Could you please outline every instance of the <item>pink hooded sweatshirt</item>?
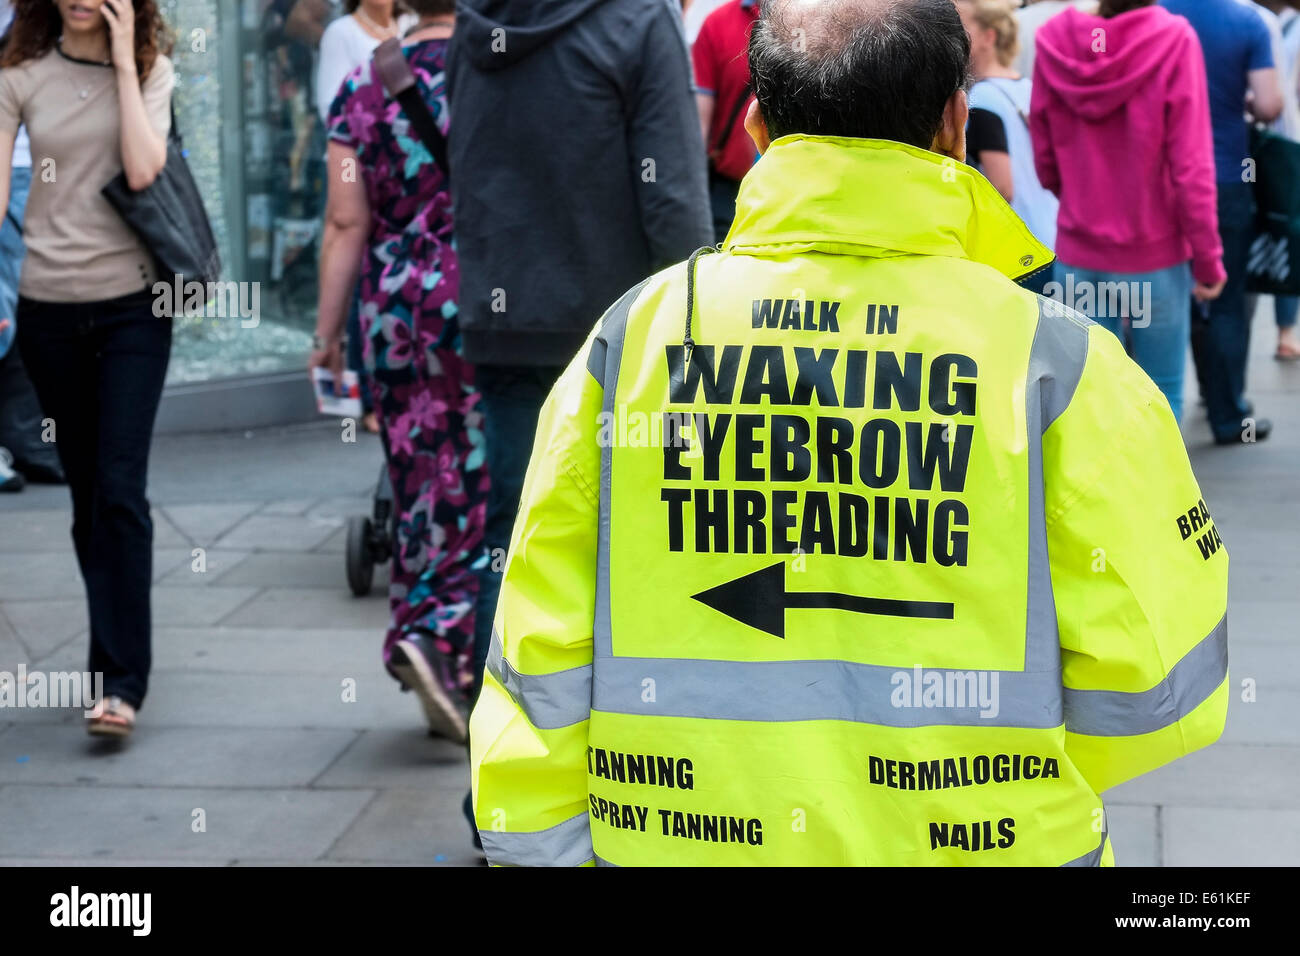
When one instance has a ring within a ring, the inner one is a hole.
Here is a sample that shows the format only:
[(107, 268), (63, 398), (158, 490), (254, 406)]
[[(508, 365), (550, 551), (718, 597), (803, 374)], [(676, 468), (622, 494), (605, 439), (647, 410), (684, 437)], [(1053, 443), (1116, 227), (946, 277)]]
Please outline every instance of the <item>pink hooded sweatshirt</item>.
[(1117, 272), (1143, 272), (1166, 268), (1191, 259), (1195, 281), (1212, 285), (1225, 278), (1216, 212), (1216, 184), (1205, 67), (1200, 43), (1190, 23), (1158, 6), (1148, 6), (1105, 19), (1068, 8), (1038, 29), (1029, 121), (1040, 183), (1060, 198), (1056, 255), (1065, 263), (1083, 268)]

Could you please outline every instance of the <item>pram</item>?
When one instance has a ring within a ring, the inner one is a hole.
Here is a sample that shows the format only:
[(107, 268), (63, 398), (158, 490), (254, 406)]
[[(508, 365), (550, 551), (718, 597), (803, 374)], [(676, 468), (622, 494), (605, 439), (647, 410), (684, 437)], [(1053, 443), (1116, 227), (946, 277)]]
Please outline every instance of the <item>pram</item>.
[(375, 565), (389, 561), (393, 554), (394, 528), (393, 493), (386, 462), (381, 468), (379, 478), (374, 491), (372, 516), (354, 515), (348, 519), (347, 526), (345, 558), (348, 584), (355, 597), (366, 596), (371, 590)]

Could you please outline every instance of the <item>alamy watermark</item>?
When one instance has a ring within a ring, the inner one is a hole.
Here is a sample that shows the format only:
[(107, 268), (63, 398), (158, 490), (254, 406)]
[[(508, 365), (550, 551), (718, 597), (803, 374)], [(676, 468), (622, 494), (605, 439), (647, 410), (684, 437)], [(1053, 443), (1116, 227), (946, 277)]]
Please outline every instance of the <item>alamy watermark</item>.
[[(1053, 280), (1044, 285), (1043, 296), (1062, 307), (1067, 307), (1093, 320), (1111, 318), (1129, 318), (1133, 329), (1149, 328), (1151, 321), (1151, 283), (1147, 281), (1107, 281), (1075, 280), (1074, 274), (1067, 272), (1064, 283)], [(1059, 307), (1056, 314), (1062, 314), (1064, 309)]]
[(36, 671), (28, 673), (25, 664), (19, 664), (16, 673), (0, 670), (0, 708), (82, 708), (86, 717), (94, 716), (97, 702), (103, 700), (103, 672), (48, 672)]
[(917, 665), (911, 671), (901, 670), (891, 674), (891, 706), (896, 708), (979, 709), (980, 717), (988, 719), (996, 717), (1000, 713), (999, 694), (999, 672), (992, 671), (926, 670)]
[(260, 282), (215, 281), (203, 282), (195, 280), (185, 281), (181, 274), (174, 274), (171, 281), (161, 280), (154, 284), (151, 291), (154, 297), (153, 314), (158, 317), (240, 318), (242, 328), (256, 328), (260, 323)]

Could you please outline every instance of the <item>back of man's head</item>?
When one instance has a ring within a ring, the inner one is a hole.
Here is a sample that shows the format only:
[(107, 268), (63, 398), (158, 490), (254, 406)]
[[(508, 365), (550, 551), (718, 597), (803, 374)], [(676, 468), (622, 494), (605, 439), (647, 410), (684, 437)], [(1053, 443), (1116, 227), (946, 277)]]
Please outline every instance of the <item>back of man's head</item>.
[(798, 133), (817, 135), (888, 139), (928, 149), (943, 122), (945, 103), (968, 82), (969, 39), (952, 0), (761, 0), (762, 16), (753, 29), (749, 46), (749, 63), (759, 107), (771, 138)]

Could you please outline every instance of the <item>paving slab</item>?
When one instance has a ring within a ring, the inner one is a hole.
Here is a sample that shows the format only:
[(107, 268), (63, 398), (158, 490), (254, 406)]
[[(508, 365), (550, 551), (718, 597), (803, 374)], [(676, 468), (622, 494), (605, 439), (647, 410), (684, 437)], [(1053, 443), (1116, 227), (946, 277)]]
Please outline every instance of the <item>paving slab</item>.
[(175, 527), (161, 510), (154, 508), (151, 512), (154, 530), (153, 539), (155, 549), (173, 549), (188, 548), (191, 544), (190, 540)]
[(1253, 810), (1246, 812), (1233, 808), (1174, 808), (1165, 808), (1162, 813), (1162, 828), (1164, 836), (1164, 866), (1176, 867), (1253, 866), (1295, 866), (1300, 857), (1300, 810)]
[(1160, 769), (1114, 788), (1104, 794), (1107, 805), (1151, 805), (1210, 808), (1236, 808), (1244, 812), (1255, 809), (1284, 809), (1297, 807), (1297, 770), (1300, 766), (1300, 745), (1241, 744), (1221, 741)]
[(373, 729), (362, 732), (348, 748), (313, 784), (318, 788), (371, 786), (385, 789), (410, 789), (451, 790), (463, 797), (469, 786), (468, 754), (464, 746), (430, 736), (413, 723), (410, 727)]
[[(335, 675), (314, 674), (210, 673), (191, 671), (162, 671), (151, 676), (148, 704), (139, 719), (163, 726), (239, 728), (343, 728), (360, 730), (378, 726), (412, 728), (423, 733), (425, 724), (417, 701), (409, 694), (400, 693), (394, 680), (376, 662), (364, 670), (341, 666)], [(355, 701), (344, 701), (344, 694), (355, 695)]]
[(347, 531), (346, 527), (342, 527), (331, 533), (321, 544), (312, 550), (318, 553), (327, 553), (342, 554), (346, 552)]
[(307, 551), (320, 544), (338, 527), (338, 522), (295, 515), (262, 514), (258, 513), (245, 519), (221, 536), (215, 543), (220, 548), (240, 550), (293, 551)]
[(0, 610), (36, 660), (43, 657), (76, 635), (88, 631), (89, 621), (84, 592), (71, 597), (41, 600), (15, 600), (0, 602)]
[(149, 720), (141, 722), (138, 732), (126, 743), (96, 741), (76, 728), (47, 724), (28, 724), (0, 737), (0, 782), (8, 784), (62, 784), (175, 787), (304, 787), (321, 774), (354, 740), (357, 732), (346, 730), (275, 728), (248, 728), (235, 735), (225, 728), (165, 726)]
[(221, 623), (231, 627), (335, 629), (375, 628), (381, 633), (387, 627), (388, 605), (386, 594), (377, 589), (365, 598), (354, 598), (342, 582), (339, 587), (329, 590), (310, 590), (286, 588), (267, 588)]
[(1105, 802), (1107, 824), (1111, 839), (1116, 866), (1133, 867), (1160, 866), (1157, 820), (1158, 812), (1155, 806), (1129, 806), (1112, 804), (1108, 796)]
[(28, 600), (82, 596), (84, 591), (77, 563), (70, 542), (66, 548), (54, 551), (0, 553), (0, 601), (15, 600)]
[(157, 584), (177, 570), (183, 569), (188, 570), (193, 564), (196, 557), (194, 551), (200, 549), (190, 548), (156, 548), (153, 552), (153, 582)]
[(241, 521), (267, 504), (262, 501), (247, 501), (249, 502), (170, 504), (161, 509), (175, 527), (197, 546), (207, 547), (212, 545), (221, 535), (230, 530)]
[[(238, 567), (230, 571), (223, 581), (223, 585), (253, 585), (262, 586), (272, 582), (277, 588), (347, 589), (346, 563), (341, 555), (332, 553), (256, 553), (240, 562)], [(386, 562), (374, 568), (372, 593), (383, 593), (388, 586), (389, 566)]]
[[(1245, 702), (1241, 699), (1240, 676), (1233, 674), (1232, 679), (1235, 683), (1230, 694), (1227, 724), (1220, 742), (1229, 743), (1251, 743), (1293, 745), (1297, 744), (1297, 716), (1300, 712), (1300, 691), (1285, 687), (1267, 686), (1265, 676), (1259, 679), (1254, 702)], [(1300, 786), (1300, 771), (1296, 771), (1294, 779)]]
[(0, 512), (0, 552), (22, 552), (66, 550), (72, 548), (70, 511), (67, 507), (60, 509)]
[(249, 602), (259, 589), (255, 587), (228, 587), (221, 584), (206, 588), (158, 586), (153, 587), (151, 605), (154, 624), (160, 626), (188, 624), (201, 626), (215, 624)]
[(1228, 615), (1230, 659), (1234, 657), (1236, 650), (1246, 644), (1300, 645), (1300, 599), (1250, 600), (1230, 600)]
[(291, 498), (289, 499), (278, 499), (265, 503), (258, 511), (264, 515), (287, 516), (303, 516), (317, 500), (313, 498)]
[(184, 553), (184, 560), (155, 576), (156, 583), (168, 586), (186, 587), (205, 586), (220, 582), (225, 574), (249, 556), (252, 552), (199, 547), (203, 553), (196, 557), (191, 550)]
[[(314, 859), (325, 855), (375, 794), (371, 790), (245, 789), (127, 787), (9, 786), (0, 787), (0, 855), (34, 858), (127, 857), (164, 860), (202, 860), (274, 858)], [(193, 830), (201, 818), (206, 828), (203, 833)]]
[[(237, 675), (252, 673), (295, 676), (313, 675), (337, 678), (361, 672), (373, 675), (380, 667), (383, 632), (380, 628), (323, 630), (164, 626), (155, 630), (153, 643), (155, 672), (182, 671), (188, 673), (213, 672)], [(398, 685), (389, 677), (395, 691)]]
[(380, 793), (329, 852), (328, 857), (335, 860), (373, 860), (398, 861), (422, 864), (477, 865), (484, 858), (472, 845), (468, 826), (461, 807), (464, 791), (429, 793), (422, 789), (389, 789)]

